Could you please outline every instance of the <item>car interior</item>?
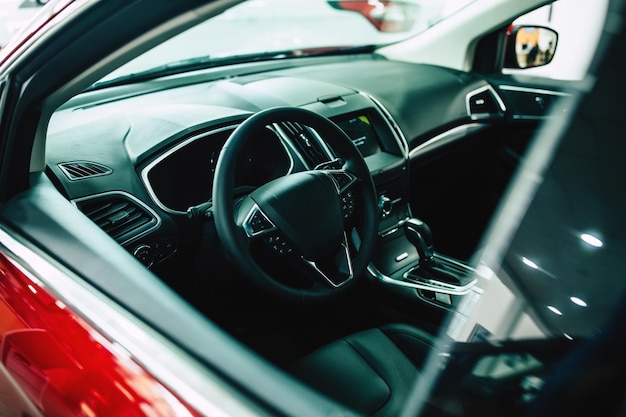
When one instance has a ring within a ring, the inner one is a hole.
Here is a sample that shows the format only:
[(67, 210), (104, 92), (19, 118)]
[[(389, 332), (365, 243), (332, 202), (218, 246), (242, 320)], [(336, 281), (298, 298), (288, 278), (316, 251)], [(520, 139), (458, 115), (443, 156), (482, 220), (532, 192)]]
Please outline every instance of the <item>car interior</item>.
[[(30, 175), (31, 187), (3, 213), (17, 228), (51, 246), (60, 260), (73, 251), (84, 259), (70, 267), (91, 279), (91, 284), (158, 328), (171, 329), (179, 318), (150, 296), (146, 283), (158, 282), (171, 289), (203, 316), (267, 361), (364, 415), (397, 416), (433, 349), (444, 351), (449, 342), (438, 332), (475, 283), (473, 264), (485, 232), (527, 149), (546, 119), (567, 114), (574, 102), (567, 100), (579, 87), (573, 82), (506, 76), (493, 70), (504, 60), (507, 32), (507, 24), (478, 42), (472, 71), (459, 71), (434, 65), (394, 61), (370, 51), (345, 56), (323, 55), (291, 60), (254, 62), (231, 67), (210, 68), (136, 83), (90, 88), (56, 107), (46, 129), (44, 173)], [(42, 234), (41, 224), (52, 225)]]
[[(474, 284), (472, 270), (468, 265), (477, 249), (483, 232), (518, 163), (549, 107), (532, 104), (554, 101), (566, 92), (513, 85), (475, 73), (464, 73), (434, 66), (387, 61), (373, 54), (361, 54), (347, 61), (333, 57), (310, 58), (305, 64), (262, 63), (224, 80), (220, 70), (156, 81), (129, 94), (126, 86), (89, 91), (64, 104), (51, 119), (46, 152), (47, 179), (78, 209), (211, 320), (265, 358), (331, 394), (344, 382), (329, 371), (342, 367), (349, 381), (358, 376), (373, 383), (357, 384), (341, 399), (368, 416), (384, 404), (388, 416), (398, 413), (412, 381), (431, 348), (441, 322)], [(369, 365), (358, 358), (369, 355), (381, 365)], [(387, 401), (388, 384), (399, 401)], [(306, 355), (336, 340), (341, 340), (312, 355)], [(313, 268), (302, 259), (315, 259)]]

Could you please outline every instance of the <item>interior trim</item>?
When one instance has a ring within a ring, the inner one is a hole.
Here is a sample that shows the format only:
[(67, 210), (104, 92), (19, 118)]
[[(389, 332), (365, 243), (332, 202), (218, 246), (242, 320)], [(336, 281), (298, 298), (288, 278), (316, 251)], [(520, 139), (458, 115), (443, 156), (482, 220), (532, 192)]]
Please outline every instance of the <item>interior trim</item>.
[(497, 88), (507, 91), (527, 92), (529, 93), (542, 94), (558, 96), (571, 96), (571, 94), (563, 92), (556, 91), (543, 89), (526, 87), (507, 85), (501, 85)]
[(110, 195), (112, 196), (119, 195), (130, 200), (145, 210), (156, 219), (156, 224), (150, 228), (124, 241), (118, 243), (123, 246), (144, 236), (159, 228), (162, 223), (161, 217), (151, 208), (142, 201), (133, 195), (122, 191), (110, 191), (108, 192), (100, 193), (74, 199), (70, 200), (73, 205), (80, 211), (81, 211), (77, 203), (105, 197)]
[[(398, 286), (423, 290), (432, 291), (439, 293), (454, 295), (465, 295), (469, 293), (478, 281), (474, 276), (468, 283), (461, 285), (456, 285), (448, 283), (443, 283), (431, 284), (424, 282), (422, 282), (395, 279), (388, 276), (379, 271), (371, 262), (367, 269), (370, 274), (381, 282)], [(435, 257), (450, 263), (457, 267), (467, 270), (471, 275), (474, 275), (474, 269), (466, 265), (439, 254), (435, 254)], [(403, 278), (412, 268), (403, 274)]]
[(471, 123), (457, 126), (432, 138), (412, 149), (409, 153), (409, 159), (412, 159), (434, 151), (448, 144), (487, 127), (487, 124), (481, 123)]
[(178, 144), (172, 148), (166, 151), (146, 166), (141, 172), (141, 178), (148, 193), (151, 198), (158, 207), (167, 213), (179, 215), (186, 215), (186, 212), (172, 209), (166, 206), (157, 196), (148, 178), (150, 171), (164, 160), (178, 151), (184, 148), (197, 140), (202, 139), (214, 134), (229, 130), (234, 130), (237, 126), (227, 126), (194, 136)]
[(482, 113), (472, 114), (471, 111), (470, 99), (474, 96), (484, 92), (489, 92), (496, 102), (501, 112), (505, 113), (507, 109), (502, 99), (496, 91), (491, 85), (487, 84), (487, 85), (471, 91), (468, 93), (466, 95), (465, 101), (467, 114), (474, 120), (478, 119), (487, 118), (495, 115), (494, 114), (486, 113)]

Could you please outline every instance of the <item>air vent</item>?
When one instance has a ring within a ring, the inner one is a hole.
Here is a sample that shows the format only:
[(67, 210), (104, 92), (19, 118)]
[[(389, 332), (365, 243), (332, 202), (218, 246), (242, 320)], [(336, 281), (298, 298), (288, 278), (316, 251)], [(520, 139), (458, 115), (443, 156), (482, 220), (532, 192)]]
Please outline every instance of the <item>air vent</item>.
[(123, 244), (153, 228), (158, 225), (158, 219), (148, 209), (143, 207), (138, 203), (123, 195), (117, 195), (107, 194), (109, 195), (79, 201), (75, 201), (78, 208), (108, 234), (119, 243)]
[(76, 162), (72, 162), (62, 163), (58, 165), (59, 167), (67, 177), (69, 179), (73, 181), (93, 177), (111, 174), (113, 170), (106, 166), (97, 163), (84, 161), (80, 161)]
[(474, 119), (483, 118), (498, 115), (503, 111), (503, 109), (491, 88), (487, 87), (482, 88), (467, 95), (467, 110), (469, 115)]
[(322, 163), (331, 160), (323, 150), (310, 129), (298, 123), (292, 122), (281, 122), (280, 126), (284, 132), (286, 134), (303, 157), (308, 165), (312, 168)]

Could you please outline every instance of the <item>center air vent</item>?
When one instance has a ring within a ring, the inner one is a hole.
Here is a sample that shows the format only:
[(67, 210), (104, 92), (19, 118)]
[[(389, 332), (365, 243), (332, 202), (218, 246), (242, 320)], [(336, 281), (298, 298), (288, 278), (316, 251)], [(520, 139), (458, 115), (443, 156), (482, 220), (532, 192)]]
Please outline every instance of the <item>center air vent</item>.
[(292, 122), (283, 122), (278, 125), (284, 133), (291, 141), (297, 150), (298, 150), (309, 166), (309, 168), (313, 168), (321, 163), (329, 161), (329, 157), (320, 145), (317, 139), (309, 128), (298, 123)]
[(489, 85), (467, 94), (467, 109), (468, 113), (472, 119), (476, 119), (499, 115), (505, 110), (502, 102)]
[(84, 161), (78, 161), (76, 162), (69, 162), (58, 164), (59, 167), (68, 178), (73, 181), (98, 176), (107, 175), (113, 173), (112, 169), (104, 165), (92, 162)]
[(159, 220), (151, 211), (138, 202), (125, 195), (117, 194), (109, 194), (86, 199), (75, 202), (78, 208), (108, 234), (119, 243), (123, 244), (136, 237), (158, 226)]

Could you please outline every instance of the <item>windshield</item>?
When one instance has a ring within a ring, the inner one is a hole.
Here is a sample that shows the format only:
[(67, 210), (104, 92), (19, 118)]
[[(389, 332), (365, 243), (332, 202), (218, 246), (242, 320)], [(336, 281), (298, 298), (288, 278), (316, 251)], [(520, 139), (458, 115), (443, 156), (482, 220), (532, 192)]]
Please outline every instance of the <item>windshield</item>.
[(291, 56), (306, 56), (349, 51), (364, 47), (372, 48), (403, 40), (421, 33), (476, 0), (396, 0), (390, 1), (368, 0), (352, 1), (330, 0), (249, 0), (172, 38), (124, 65), (104, 78), (100, 82), (109, 82), (135, 75), (187, 67), (201, 63), (209, 67), (223, 63), (244, 62), (254, 59), (274, 59)]

